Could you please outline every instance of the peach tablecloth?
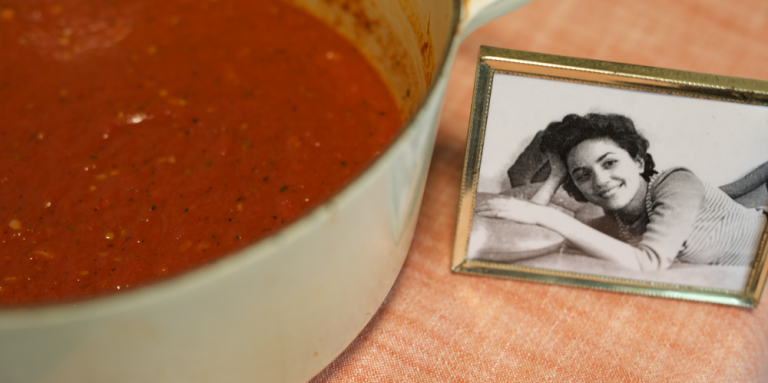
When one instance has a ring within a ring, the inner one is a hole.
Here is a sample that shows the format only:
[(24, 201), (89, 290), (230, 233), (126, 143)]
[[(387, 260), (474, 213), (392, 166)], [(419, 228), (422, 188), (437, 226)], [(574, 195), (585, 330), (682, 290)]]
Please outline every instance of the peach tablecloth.
[(389, 296), (363, 332), (342, 355), (311, 382), (436, 382), (440, 381), (537, 382), (647, 382), (768, 382), (768, 301), (765, 297), (757, 310), (589, 290), (552, 285), (451, 274), (449, 270), (461, 172), (477, 52), (480, 44), (539, 52), (768, 80), (768, 1), (669, 0), (534, 0), (531, 4), (476, 31), (463, 43), (453, 69), (416, 235), (405, 265)]

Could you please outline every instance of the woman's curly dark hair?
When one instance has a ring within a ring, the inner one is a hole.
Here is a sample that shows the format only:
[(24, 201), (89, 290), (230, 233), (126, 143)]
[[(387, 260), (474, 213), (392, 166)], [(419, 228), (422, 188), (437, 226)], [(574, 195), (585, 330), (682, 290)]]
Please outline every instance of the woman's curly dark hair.
[[(541, 139), (540, 150), (544, 152), (551, 152), (556, 154), (566, 163), (566, 157), (571, 150), (585, 140), (607, 138), (613, 141), (621, 148), (628, 152), (631, 158), (644, 160), (644, 170), (641, 176), (648, 182), (652, 175), (657, 173), (654, 169), (655, 165), (651, 156), (647, 151), (649, 143), (635, 128), (632, 120), (622, 115), (614, 114), (588, 114), (582, 117), (575, 114), (569, 114), (560, 121), (551, 122), (544, 131)], [(587, 200), (569, 176), (563, 185), (564, 190), (579, 202), (587, 202)]]

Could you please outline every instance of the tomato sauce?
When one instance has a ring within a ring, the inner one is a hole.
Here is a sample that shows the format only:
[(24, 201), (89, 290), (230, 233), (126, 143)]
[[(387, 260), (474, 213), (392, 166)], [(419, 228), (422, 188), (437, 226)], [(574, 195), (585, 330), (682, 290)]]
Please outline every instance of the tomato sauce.
[(0, 251), (0, 305), (5, 307), (82, 299), (141, 286), (210, 262), (277, 231), (329, 197), (380, 153), (403, 123), (395, 101), (376, 71), (352, 45), (316, 19), (280, 1), (105, 0), (37, 1), (6, 1), (0, 4)]

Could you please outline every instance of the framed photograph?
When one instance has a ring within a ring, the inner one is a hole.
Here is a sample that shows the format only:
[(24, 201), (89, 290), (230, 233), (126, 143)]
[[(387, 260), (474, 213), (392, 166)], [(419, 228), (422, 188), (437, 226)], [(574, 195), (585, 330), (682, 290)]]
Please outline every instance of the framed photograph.
[(741, 306), (756, 307), (765, 286), (768, 230), (768, 82), (753, 80), (493, 48), (480, 47), (461, 190), (452, 266), (454, 272), (520, 279), (639, 294)]

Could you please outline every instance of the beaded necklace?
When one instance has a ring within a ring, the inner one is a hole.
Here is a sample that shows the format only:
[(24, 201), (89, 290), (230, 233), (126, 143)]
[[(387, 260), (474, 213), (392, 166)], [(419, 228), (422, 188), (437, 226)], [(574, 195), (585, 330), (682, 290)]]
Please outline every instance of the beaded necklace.
[[(623, 241), (628, 242), (634, 239), (635, 235), (630, 232), (630, 228), (627, 224), (622, 221), (616, 212), (612, 212), (613, 216), (618, 225), (619, 235)], [(650, 216), (651, 208), (651, 190), (653, 185), (658, 178), (658, 174), (654, 174), (648, 182), (647, 187), (645, 198), (645, 202), (646, 214)], [(642, 218), (641, 216), (638, 220)]]

